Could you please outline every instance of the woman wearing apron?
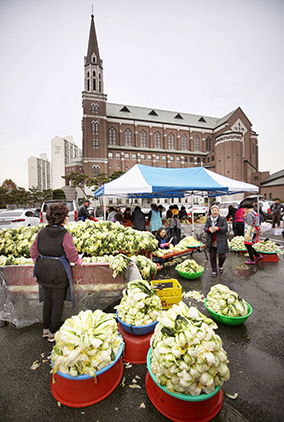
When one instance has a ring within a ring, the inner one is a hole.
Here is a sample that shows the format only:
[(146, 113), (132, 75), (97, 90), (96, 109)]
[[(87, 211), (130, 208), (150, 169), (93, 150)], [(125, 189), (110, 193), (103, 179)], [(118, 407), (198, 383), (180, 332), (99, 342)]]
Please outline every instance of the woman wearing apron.
[(68, 214), (69, 210), (63, 203), (50, 205), (46, 213), (46, 218), (49, 224), (39, 231), (31, 247), (30, 252), (31, 257), (35, 263), (34, 274), (39, 284), (40, 301), (44, 300), (43, 309), (43, 337), (47, 337), (49, 342), (53, 342), (55, 332), (59, 329), (62, 312), (68, 289), (70, 290), (72, 305), (74, 308), (74, 301), (71, 266), (70, 268), (70, 261), (80, 266), (82, 262), (74, 245), (72, 237), (64, 227), (68, 220)]

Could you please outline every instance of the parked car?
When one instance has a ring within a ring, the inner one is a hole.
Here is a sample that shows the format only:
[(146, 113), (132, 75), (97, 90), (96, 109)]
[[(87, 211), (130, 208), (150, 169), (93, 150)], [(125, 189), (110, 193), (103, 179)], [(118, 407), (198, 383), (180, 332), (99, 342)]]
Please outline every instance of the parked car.
[(219, 212), (220, 215), (224, 217), (226, 217), (227, 216), (229, 211), (228, 209), (231, 204), (234, 208), (238, 208), (239, 203), (235, 201), (229, 201), (227, 202), (221, 202), (218, 206), (220, 211)]
[(0, 229), (7, 228), (13, 228), (18, 227), (23, 225), (28, 226), (35, 226), (39, 224), (40, 223), (40, 219), (36, 216), (32, 210), (26, 209), (27, 210), (21, 209), (18, 209), (14, 210), (5, 210), (0, 213)]
[[(193, 205), (193, 212), (195, 216), (206, 216), (208, 213), (208, 206), (202, 205)], [(188, 215), (191, 216), (192, 212), (192, 207), (190, 206), (187, 210)]]
[[(259, 207), (261, 208), (264, 215), (266, 221), (272, 221), (272, 214), (270, 208), (274, 201), (267, 201), (264, 196), (260, 196), (259, 199)], [(247, 200), (257, 201), (257, 196), (255, 195), (250, 195), (245, 198)]]
[(39, 218), (40, 218), (40, 214), (41, 210), (40, 208), (30, 208), (31, 211), (34, 212), (35, 215)]
[(68, 221), (70, 222), (73, 221), (77, 221), (78, 214), (79, 208), (77, 201), (73, 200), (68, 200), (59, 199), (55, 200), (47, 200), (42, 203), (40, 215), (40, 222), (45, 224), (47, 223), (46, 216), (46, 212), (50, 204), (57, 203), (62, 203), (68, 207), (69, 211), (69, 217)]

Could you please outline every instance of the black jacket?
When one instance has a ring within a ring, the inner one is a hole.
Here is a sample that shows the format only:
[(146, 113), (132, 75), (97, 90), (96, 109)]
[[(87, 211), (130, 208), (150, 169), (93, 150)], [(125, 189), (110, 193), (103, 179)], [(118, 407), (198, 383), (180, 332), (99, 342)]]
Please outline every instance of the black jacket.
[[(217, 248), (217, 253), (220, 254), (226, 253), (228, 250), (228, 245), (226, 233), (227, 233), (227, 223), (226, 218), (219, 215), (217, 221), (217, 225), (221, 230), (215, 232), (216, 236)], [(206, 221), (204, 229), (207, 235), (207, 239), (206, 244), (207, 248), (210, 250), (212, 242), (212, 233), (207, 231), (209, 229), (208, 228), (212, 227), (212, 224), (210, 216), (209, 216)]]
[(91, 215), (88, 210), (85, 204), (82, 204), (79, 209), (78, 215), (78, 219), (79, 219), (84, 216), (83, 222), (84, 221), (86, 221), (84, 220), (91, 217)]
[(141, 231), (146, 231), (145, 220), (145, 214), (140, 210), (142, 209), (136, 208), (132, 216), (133, 222), (133, 229), (135, 229)]
[[(59, 259), (41, 258), (39, 255), (36, 262), (36, 277), (38, 283), (46, 287), (54, 287), (63, 288), (68, 286), (69, 284), (67, 275), (62, 263)], [(40, 254), (44, 256), (59, 257), (65, 254), (63, 246), (63, 238), (67, 232), (65, 228), (61, 226), (50, 226), (48, 225), (39, 232), (37, 242), (37, 248)]]

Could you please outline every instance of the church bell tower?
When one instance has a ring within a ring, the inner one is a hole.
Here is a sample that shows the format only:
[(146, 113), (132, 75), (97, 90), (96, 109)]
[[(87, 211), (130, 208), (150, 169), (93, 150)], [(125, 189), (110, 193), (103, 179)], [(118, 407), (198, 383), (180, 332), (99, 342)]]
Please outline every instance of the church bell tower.
[(103, 69), (103, 62), (100, 57), (93, 14), (91, 17), (91, 22), (87, 55), (84, 59), (84, 90), (82, 93), (83, 119), (82, 117), (83, 143), (83, 155), (84, 173), (92, 177), (96, 177), (98, 173), (103, 172), (108, 173), (107, 141), (106, 130), (106, 102), (107, 98), (104, 92)]

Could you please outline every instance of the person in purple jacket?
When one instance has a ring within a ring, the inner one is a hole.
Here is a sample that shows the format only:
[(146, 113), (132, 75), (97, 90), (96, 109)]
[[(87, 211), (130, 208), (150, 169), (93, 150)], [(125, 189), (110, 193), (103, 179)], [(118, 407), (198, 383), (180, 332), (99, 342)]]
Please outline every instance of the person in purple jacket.
[(71, 296), (72, 305), (74, 308), (74, 301), (72, 275), (70, 261), (80, 266), (82, 262), (74, 245), (72, 237), (64, 227), (68, 220), (69, 209), (62, 203), (50, 205), (46, 213), (46, 218), (49, 224), (39, 231), (30, 249), (30, 254), (35, 264), (34, 271), (39, 287), (40, 301), (44, 300), (43, 309), (43, 337), (47, 337), (49, 342), (54, 342), (54, 333), (59, 330), (64, 301), (68, 295)]

